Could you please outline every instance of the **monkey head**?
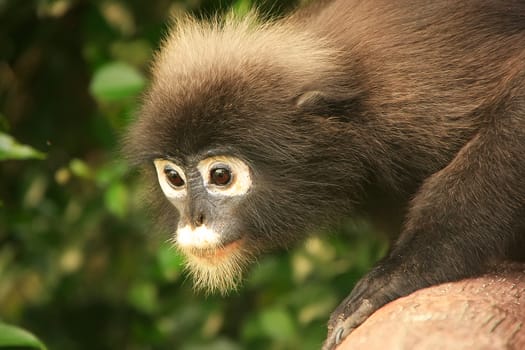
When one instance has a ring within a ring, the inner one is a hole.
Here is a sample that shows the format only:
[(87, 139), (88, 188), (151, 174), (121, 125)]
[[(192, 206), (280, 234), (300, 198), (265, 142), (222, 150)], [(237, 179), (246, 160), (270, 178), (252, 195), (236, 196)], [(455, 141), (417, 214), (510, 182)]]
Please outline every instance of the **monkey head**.
[[(148, 177), (156, 182), (151, 195), (152, 201), (160, 210), (178, 248), (187, 258), (187, 265), (197, 287), (212, 291), (224, 292), (236, 287), (246, 266), (261, 252), (279, 246), (287, 246), (320, 226), (326, 225), (347, 213), (352, 204), (352, 195), (358, 192), (362, 174), (358, 150), (340, 148), (340, 139), (353, 137), (347, 123), (324, 113), (337, 104), (327, 100), (325, 93), (308, 87), (315, 78), (332, 79), (331, 70), (323, 67), (332, 59), (329, 49), (314, 47), (305, 49), (310, 43), (307, 38), (295, 41), (283, 33), (285, 27), (254, 29), (249, 17), (245, 21), (208, 25), (185, 19), (177, 25), (158, 56), (154, 66), (152, 84), (145, 96), (140, 116), (133, 125), (127, 137), (128, 154), (137, 162), (146, 164)], [(272, 53), (266, 45), (272, 37), (287, 47), (279, 47)]]

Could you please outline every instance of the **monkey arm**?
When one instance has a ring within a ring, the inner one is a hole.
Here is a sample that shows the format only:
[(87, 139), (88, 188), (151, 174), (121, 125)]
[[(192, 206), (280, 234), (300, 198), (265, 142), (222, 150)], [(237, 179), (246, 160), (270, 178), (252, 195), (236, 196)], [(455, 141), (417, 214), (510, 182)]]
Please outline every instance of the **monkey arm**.
[(516, 239), (514, 235), (523, 234), (525, 223), (523, 212), (525, 205), (525, 175), (522, 170), (522, 141), (525, 137), (523, 127), (524, 103), (516, 114), (508, 113), (480, 132), (464, 146), (449, 165), (426, 180), (411, 203), (404, 230), (387, 257), (383, 260), (358, 283), (350, 294), (333, 313), (329, 322), (329, 335), (323, 349), (331, 349), (381, 306), (395, 299), (427, 286), (478, 275), (487, 270), (489, 264), (511, 256), (512, 244)]

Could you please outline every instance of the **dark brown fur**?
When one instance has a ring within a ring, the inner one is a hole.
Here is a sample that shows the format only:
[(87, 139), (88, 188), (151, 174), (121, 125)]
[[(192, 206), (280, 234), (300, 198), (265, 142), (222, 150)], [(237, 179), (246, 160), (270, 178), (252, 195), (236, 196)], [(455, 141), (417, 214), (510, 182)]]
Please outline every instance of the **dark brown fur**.
[[(368, 215), (372, 220), (392, 222), (392, 234), (398, 236), (387, 257), (365, 277), (332, 315), (326, 349), (330, 348), (383, 304), (425, 286), (476, 275), (488, 269), (490, 263), (510, 259), (525, 259), (525, 2), (516, 0), (481, 0), (445, 1), (331, 0), (313, 11), (297, 13), (288, 18), (253, 29), (218, 24), (204, 27), (192, 41), (196, 49), (205, 44), (199, 40), (225, 31), (231, 34), (215, 37), (225, 47), (237, 29), (246, 42), (237, 47), (241, 54), (209, 50), (210, 60), (187, 62), (192, 53), (171, 56), (167, 53), (191, 35), (185, 34), (169, 39), (155, 65), (153, 85), (146, 97), (142, 115), (128, 136), (128, 152), (140, 162), (160, 157), (179, 157), (188, 164), (212, 148), (244, 159), (251, 167), (256, 182), (253, 191), (234, 212), (248, 239), (250, 253), (295, 241), (318, 226), (329, 224), (345, 216)], [(291, 53), (270, 39), (290, 38), (290, 50), (303, 51), (305, 56)], [(255, 36), (250, 30), (261, 32), (266, 28), (287, 28), (266, 36)], [(190, 34), (201, 25), (190, 20), (175, 28), (191, 27)], [(176, 221), (179, 215), (164, 201), (169, 217)], [(316, 49), (325, 50), (319, 55), (308, 55)]]

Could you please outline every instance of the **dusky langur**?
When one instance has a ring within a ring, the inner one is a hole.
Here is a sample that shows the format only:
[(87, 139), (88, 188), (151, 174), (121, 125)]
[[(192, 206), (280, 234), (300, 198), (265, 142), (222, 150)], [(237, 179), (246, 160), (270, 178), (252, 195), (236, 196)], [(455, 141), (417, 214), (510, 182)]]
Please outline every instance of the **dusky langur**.
[(126, 137), (126, 149), (134, 163), (144, 165), (147, 177), (154, 181), (152, 197), (173, 233), (173, 241), (185, 256), (197, 287), (222, 293), (237, 286), (247, 265), (261, 252), (294, 243), (320, 227), (327, 227), (348, 217), (366, 217), (388, 229), (394, 238), (389, 253), (359, 282), (331, 316), (325, 349), (331, 349), (383, 304), (424, 287), (478, 275), (500, 261), (525, 259), (525, 2), (521, 0), (473, 0), (451, 1), (331, 0), (312, 5), (277, 20), (261, 20), (254, 12), (242, 18), (231, 15), (203, 22), (189, 17), (178, 18), (153, 63), (152, 80), (139, 116)]

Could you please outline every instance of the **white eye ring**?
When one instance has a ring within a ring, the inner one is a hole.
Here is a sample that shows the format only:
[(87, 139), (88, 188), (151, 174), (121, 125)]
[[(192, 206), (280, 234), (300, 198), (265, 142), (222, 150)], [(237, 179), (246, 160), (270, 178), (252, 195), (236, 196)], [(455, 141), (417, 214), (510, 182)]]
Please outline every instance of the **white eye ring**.
[[(209, 193), (214, 195), (231, 196), (238, 196), (246, 194), (252, 186), (251, 173), (247, 164), (238, 158), (227, 156), (215, 156), (201, 160), (198, 164), (197, 168), (203, 180), (203, 184)], [(229, 181), (223, 185), (220, 185), (213, 183), (212, 172), (218, 169), (227, 169), (229, 173)]]
[[(177, 200), (187, 195), (186, 184), (186, 178), (184, 172), (181, 167), (168, 160), (164, 159), (155, 159), (154, 164), (156, 169), (158, 180), (162, 190), (165, 195), (170, 201)], [(170, 182), (166, 174), (167, 169), (173, 169), (179, 177), (182, 182), (181, 186), (176, 186), (171, 183)]]

